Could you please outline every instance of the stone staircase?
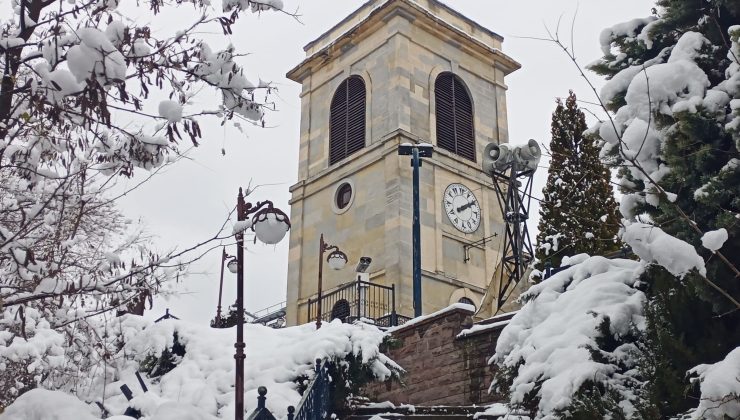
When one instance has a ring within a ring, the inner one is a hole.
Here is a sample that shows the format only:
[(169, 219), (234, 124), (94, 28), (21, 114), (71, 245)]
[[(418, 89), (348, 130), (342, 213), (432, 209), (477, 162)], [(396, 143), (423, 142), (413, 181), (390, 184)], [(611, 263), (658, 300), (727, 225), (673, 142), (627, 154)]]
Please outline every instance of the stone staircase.
[(404, 405), (396, 407), (391, 404), (386, 405), (381, 403), (364, 406), (355, 407), (347, 418), (349, 420), (369, 420), (373, 418), (394, 419), (437, 420), (461, 420), (466, 419), (497, 420), (503, 417), (497, 415), (493, 416), (482, 414), (486, 407), (484, 406), (418, 406)]

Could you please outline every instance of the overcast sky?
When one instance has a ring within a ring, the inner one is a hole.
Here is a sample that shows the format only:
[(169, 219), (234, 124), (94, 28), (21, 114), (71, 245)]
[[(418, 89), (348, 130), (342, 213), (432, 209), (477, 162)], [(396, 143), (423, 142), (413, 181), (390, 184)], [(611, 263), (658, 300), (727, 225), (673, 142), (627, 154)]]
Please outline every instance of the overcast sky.
[[(288, 214), (289, 186), (296, 182), (300, 115), (299, 86), (285, 78), (285, 73), (305, 57), (302, 48), (362, 4), (363, 0), (285, 0), (286, 9), (298, 9), (302, 24), (283, 14), (267, 13), (260, 16), (246, 14), (236, 25), (231, 41), (239, 51), (251, 53), (242, 61), (253, 81), (259, 78), (272, 81), (279, 91), (276, 97), (279, 111), (267, 115), (268, 129), (249, 127), (243, 134), (231, 126), (206, 125), (201, 147), (189, 154), (191, 160), (181, 161), (126, 197), (119, 205), (130, 218), (141, 218), (148, 224), (148, 232), (156, 236), (156, 246), (161, 249), (183, 248), (214, 235), (234, 205), (238, 187), (249, 183), (265, 185), (254, 193), (252, 200), (271, 199)], [(622, 21), (649, 15), (653, 3), (639, 0), (586, 0), (579, 3), (572, 0), (505, 1), (501, 0), (446, 0), (447, 4), (504, 37), (503, 50), (522, 64), (523, 68), (506, 78), (510, 140), (518, 144), (530, 138), (549, 142), (550, 119), (557, 97), (565, 97), (572, 88), (582, 100), (592, 101), (594, 97), (567, 57), (552, 44), (523, 37), (546, 37), (545, 25), (553, 29), (562, 14), (561, 36), (570, 44), (570, 28), (574, 13), (578, 7), (574, 30), (575, 54), (583, 65), (600, 57), (599, 36), (602, 29)], [(285, 300), (287, 264), (287, 239), (277, 246), (249, 245), (246, 262), (246, 308), (256, 310)], [(179, 318), (205, 322), (214, 316), (217, 301), (220, 251), (211, 252), (191, 268), (191, 273), (180, 286), (185, 292), (178, 298), (167, 301), (157, 300), (151, 316), (160, 316), (168, 306)], [(227, 272), (225, 277), (224, 307), (234, 302), (235, 277)], [(540, 169), (540, 183), (534, 187), (538, 196), (547, 171)], [(536, 227), (536, 206), (530, 226)], [(591, 76), (598, 86), (603, 82), (595, 75)]]

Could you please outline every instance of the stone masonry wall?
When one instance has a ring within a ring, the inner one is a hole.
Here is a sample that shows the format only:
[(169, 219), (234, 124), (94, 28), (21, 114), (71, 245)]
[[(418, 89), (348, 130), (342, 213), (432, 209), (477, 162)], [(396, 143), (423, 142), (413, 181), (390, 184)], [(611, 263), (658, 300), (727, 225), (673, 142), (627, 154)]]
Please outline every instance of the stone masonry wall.
[(407, 371), (402, 380), (402, 384), (390, 381), (372, 383), (364, 389), (364, 396), (375, 402), (389, 401), (395, 404), (436, 405), (470, 405), (496, 402), (500, 400), (498, 396), (489, 394), (488, 390), (494, 372), (486, 362), (493, 353), (501, 328), (490, 328), (458, 338), (458, 333), (472, 325), (472, 312), (462, 308), (452, 308), (413, 324), (397, 329), (392, 334), (398, 345), (385, 353)]

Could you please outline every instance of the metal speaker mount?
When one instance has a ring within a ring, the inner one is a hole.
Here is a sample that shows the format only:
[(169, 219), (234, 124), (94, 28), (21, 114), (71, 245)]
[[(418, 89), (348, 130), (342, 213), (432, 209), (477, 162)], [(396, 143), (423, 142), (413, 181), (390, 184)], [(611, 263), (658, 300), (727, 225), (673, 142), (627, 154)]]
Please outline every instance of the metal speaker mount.
[(537, 168), (541, 157), (541, 150), (539, 144), (531, 138), (527, 145), (514, 147), (507, 144), (488, 144), (484, 150), (482, 168), (485, 173), (491, 176), (505, 223), (501, 269), (494, 272), (501, 274), (498, 279), (495, 274), (483, 303), (492, 302), (495, 293), (498, 310), (506, 302), (525, 272), (528, 265), (532, 262), (534, 255), (527, 226), (533, 181), (533, 175)]

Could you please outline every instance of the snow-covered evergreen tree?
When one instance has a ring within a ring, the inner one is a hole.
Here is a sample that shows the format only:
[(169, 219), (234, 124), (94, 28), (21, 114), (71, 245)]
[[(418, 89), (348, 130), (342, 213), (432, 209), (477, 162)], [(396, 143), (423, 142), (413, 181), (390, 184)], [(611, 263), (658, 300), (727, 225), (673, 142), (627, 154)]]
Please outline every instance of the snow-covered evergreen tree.
[(601, 255), (619, 248), (615, 239), (618, 229), (617, 206), (610, 182), (610, 172), (602, 163), (599, 157), (599, 150), (593, 138), (584, 135), (587, 127), (584, 113), (578, 108), (575, 94), (571, 91), (564, 104), (559, 98), (552, 117), (550, 150), (551, 156), (547, 183), (543, 191), (544, 198), (541, 204), (537, 239), (536, 254), (540, 267), (548, 260), (554, 267), (559, 267), (563, 256), (580, 254)]
[[(533, 418), (724, 419), (740, 417), (740, 281), (740, 140), (740, 4), (736, 1), (659, 0), (653, 16), (628, 21), (604, 30), (600, 37), (604, 56), (588, 67), (610, 79), (599, 95), (610, 115), (589, 130), (603, 141), (601, 157), (619, 167), (621, 224), (620, 238), (631, 247), (641, 261), (589, 258), (537, 285), (523, 295), (526, 304), (501, 333), (493, 360), (500, 368), (493, 386), (509, 393), (511, 406), (527, 410)], [(556, 38), (555, 42), (575, 60), (566, 46)]]
[[(646, 380), (641, 411), (644, 417), (670, 417), (686, 412), (695, 418), (722, 418), (724, 408), (740, 410), (740, 377), (728, 378), (727, 384), (734, 385), (734, 391), (721, 396), (730, 399), (707, 411), (695, 409), (699, 400), (702, 407), (709, 406), (716, 395), (705, 395), (699, 381), (687, 393), (685, 376), (694, 366), (720, 362), (740, 344), (740, 307), (740, 284), (737, 280), (740, 256), (740, 96), (740, 6), (737, 2), (718, 0), (698, 3), (686, 0), (660, 0), (654, 16), (625, 23), (606, 30), (600, 37), (605, 56), (592, 65), (592, 69), (611, 78), (600, 94), (614, 115), (613, 124), (606, 122), (596, 127), (605, 143), (604, 152), (626, 165), (620, 173), (623, 197), (620, 209), (627, 222), (648, 221), (667, 233), (692, 245), (705, 261), (705, 273), (694, 271), (679, 280), (671, 269), (673, 262), (667, 261), (647, 271), (642, 278), (647, 287), (647, 328), (640, 367)], [(659, 256), (642, 253), (641, 258), (657, 261)]]

